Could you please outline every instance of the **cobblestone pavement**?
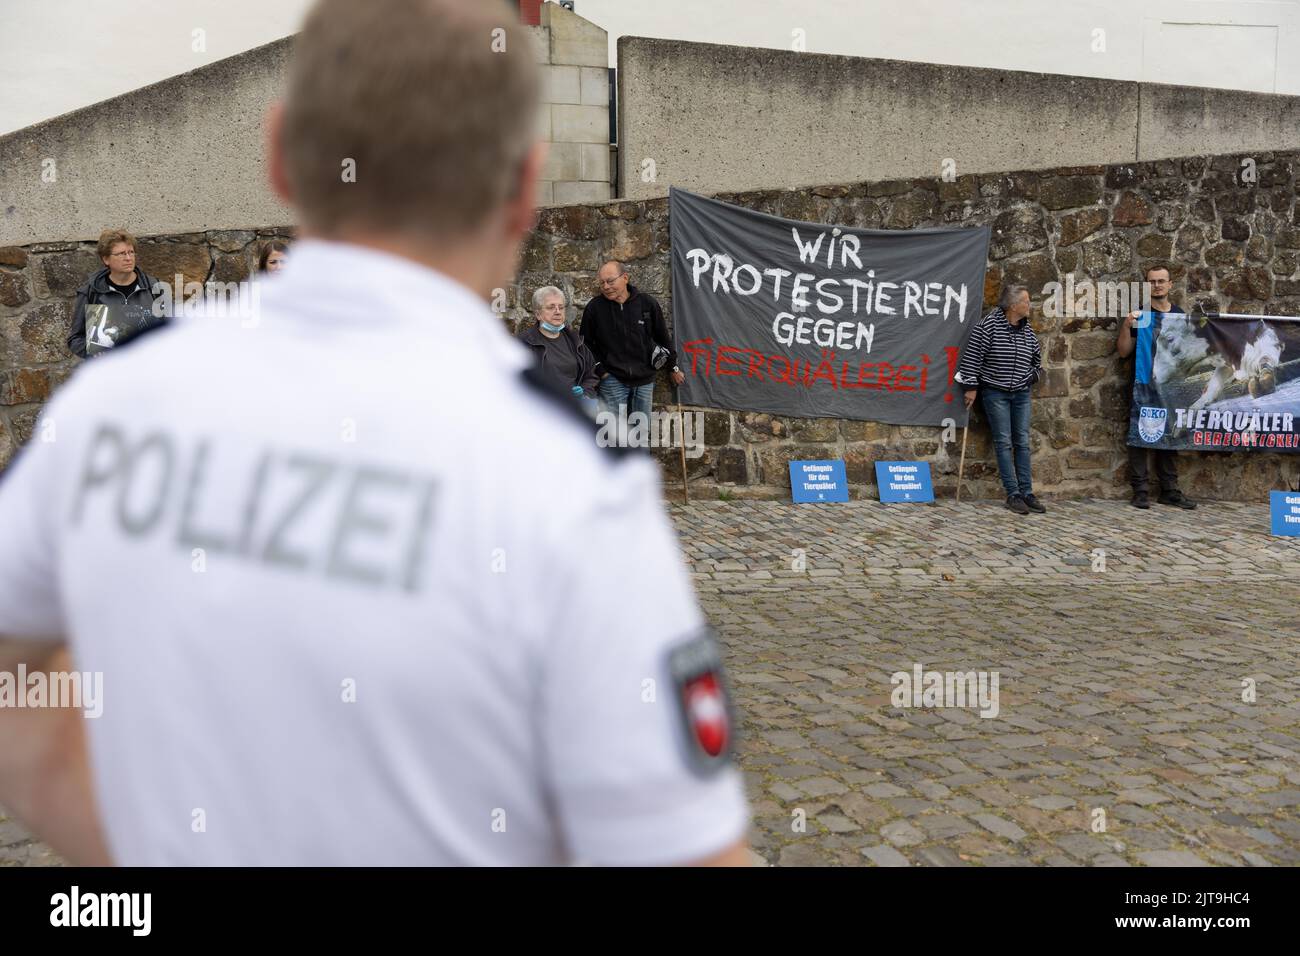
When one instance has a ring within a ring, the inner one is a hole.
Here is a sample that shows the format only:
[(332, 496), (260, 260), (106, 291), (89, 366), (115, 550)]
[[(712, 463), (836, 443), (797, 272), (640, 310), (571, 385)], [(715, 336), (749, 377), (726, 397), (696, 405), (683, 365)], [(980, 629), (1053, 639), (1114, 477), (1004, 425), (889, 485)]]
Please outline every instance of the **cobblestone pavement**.
[[(1300, 540), (1269, 537), (1266, 506), (1210, 503), (1191, 513), (1155, 505), (1146, 514), (1117, 501), (1048, 502), (1048, 515), (1016, 516), (993, 502), (885, 506), (872, 502), (808, 505), (746, 501), (672, 507), (704, 607), (723, 642), (743, 737), (739, 753), (755, 815), (754, 848), (768, 863), (783, 865), (1294, 865), (1300, 862), (1300, 651)], [(999, 672), (998, 716), (982, 719), (975, 708), (894, 708), (891, 675), (926, 670)]]
[[(1017, 517), (993, 502), (885, 506), (871, 502), (797, 506), (775, 501), (713, 501), (671, 507), (705, 610), (722, 639), (743, 734), (740, 755), (754, 811), (753, 847), (767, 862), (782, 865), (1263, 865), (1300, 864), (1300, 632), (1299, 539), (1271, 538), (1264, 506), (1209, 503), (1190, 513), (1157, 505), (1145, 514), (1116, 501), (1048, 502), (1049, 515)], [(998, 715), (982, 719), (975, 708), (894, 708), (890, 675), (919, 665), (926, 671), (998, 671)], [(0, 813), (0, 864), (39, 865), (59, 862)], [(1254, 703), (1242, 698), (1253, 680)]]

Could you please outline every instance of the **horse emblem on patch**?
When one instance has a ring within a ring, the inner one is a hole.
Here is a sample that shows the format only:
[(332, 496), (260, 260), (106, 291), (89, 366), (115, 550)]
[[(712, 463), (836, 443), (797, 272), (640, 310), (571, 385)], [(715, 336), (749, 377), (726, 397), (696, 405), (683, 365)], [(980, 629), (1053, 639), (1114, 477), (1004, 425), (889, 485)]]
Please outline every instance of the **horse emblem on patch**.
[(1143, 406), (1140, 410), (1138, 421), (1138, 431), (1142, 440), (1148, 443), (1158, 442), (1165, 432), (1168, 414), (1167, 409), (1160, 407), (1151, 407)]

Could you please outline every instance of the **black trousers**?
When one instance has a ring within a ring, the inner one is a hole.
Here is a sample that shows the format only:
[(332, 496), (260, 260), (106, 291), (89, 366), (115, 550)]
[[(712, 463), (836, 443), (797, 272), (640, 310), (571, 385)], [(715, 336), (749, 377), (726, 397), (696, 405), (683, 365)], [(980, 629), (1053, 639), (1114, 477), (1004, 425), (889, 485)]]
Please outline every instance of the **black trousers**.
[(1147, 454), (1154, 455), (1156, 475), (1161, 491), (1172, 491), (1177, 489), (1178, 483), (1176, 461), (1176, 452), (1171, 450), (1152, 450), (1145, 448), (1128, 446), (1130, 479), (1134, 492), (1147, 492), (1149, 487)]

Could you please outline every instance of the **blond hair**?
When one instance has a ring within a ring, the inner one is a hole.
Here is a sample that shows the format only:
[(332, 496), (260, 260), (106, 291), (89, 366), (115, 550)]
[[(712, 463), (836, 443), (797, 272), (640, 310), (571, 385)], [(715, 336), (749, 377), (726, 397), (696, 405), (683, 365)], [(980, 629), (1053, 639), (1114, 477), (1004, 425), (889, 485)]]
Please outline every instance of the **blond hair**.
[[(327, 237), (352, 228), (441, 239), (466, 235), (478, 227), (514, 194), (522, 165), (535, 138), (538, 77), (532, 40), (518, 22), (517, 13), (499, 0), (319, 0), (295, 42), (283, 115), (282, 147), (286, 177), (304, 226)], [(355, 168), (355, 181), (346, 181), (349, 165)]]
[(97, 253), (101, 259), (110, 257), (114, 245), (121, 243), (127, 243), (133, 250), (137, 250), (137, 241), (133, 235), (123, 229), (106, 229), (101, 233), (97, 242)]

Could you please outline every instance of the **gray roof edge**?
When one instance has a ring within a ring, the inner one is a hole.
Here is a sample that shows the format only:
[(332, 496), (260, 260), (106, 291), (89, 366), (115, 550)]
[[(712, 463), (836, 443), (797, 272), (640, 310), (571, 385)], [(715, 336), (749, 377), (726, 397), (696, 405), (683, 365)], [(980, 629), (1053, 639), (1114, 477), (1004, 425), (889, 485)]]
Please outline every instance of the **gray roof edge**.
[(21, 138), (31, 137), (79, 118), (91, 111), (101, 110), (113, 104), (121, 104), (132, 98), (150, 93), (168, 85), (180, 83), (203, 73), (229, 69), (243, 61), (251, 62), (287, 54), (297, 34), (287, 36), (211, 62), (134, 89), (46, 119), (11, 132), (0, 135), (0, 150)]

